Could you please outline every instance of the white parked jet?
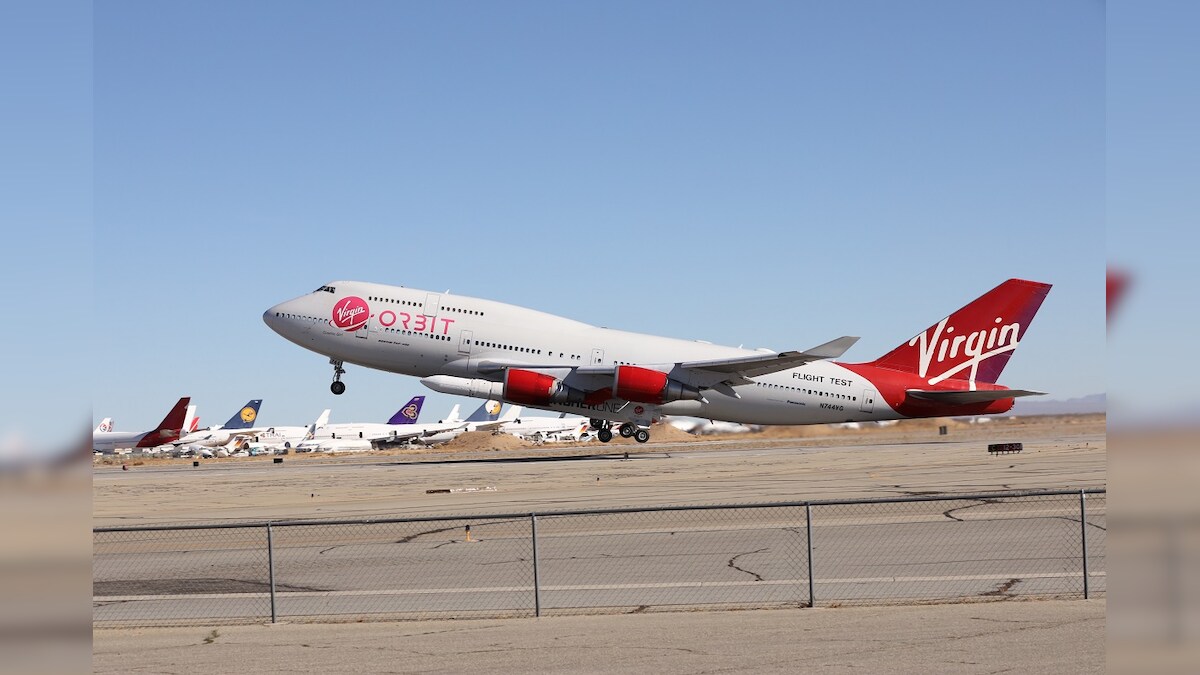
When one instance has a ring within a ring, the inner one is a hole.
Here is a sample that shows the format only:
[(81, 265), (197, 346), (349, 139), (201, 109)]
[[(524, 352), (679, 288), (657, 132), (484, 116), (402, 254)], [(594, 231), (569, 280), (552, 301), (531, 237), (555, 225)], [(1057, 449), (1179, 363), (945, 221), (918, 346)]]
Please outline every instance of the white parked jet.
[(580, 413), (591, 418), (601, 441), (611, 440), (614, 422), (623, 435), (649, 440), (648, 426), (668, 414), (749, 424), (808, 424), (940, 416), (994, 414), (1010, 410), (1015, 397), (1041, 393), (1004, 388), (996, 382), (1051, 286), (1012, 278), (873, 361), (856, 363), (835, 362), (858, 338), (845, 336), (804, 351), (758, 351), (608, 329), (508, 304), (375, 283), (339, 281), (270, 308), (262, 317), (270, 328), (300, 346), (329, 357), (334, 369), (333, 393), (342, 393), (345, 362), (421, 378), (428, 387), (444, 393), (494, 399), (561, 412)]
[(501, 418), (499, 414), (502, 405), (501, 401), (489, 400), (484, 403), (478, 408), (465, 420), (459, 420), (457, 405), (447, 421), (452, 427), (428, 433), (420, 437), (412, 440), (423, 445), (436, 445), (447, 442), (466, 432), (475, 431), (495, 431), (508, 421), (515, 418), (512, 408)]
[(256, 429), (254, 424), (257, 419), (262, 400), (256, 399), (249, 401), (230, 417), (225, 424), (203, 429), (197, 429), (193, 427), (191, 432), (176, 441), (175, 445), (188, 448), (205, 447), (215, 447), (227, 444), (235, 434), (252, 434), (257, 430), (264, 431), (268, 428)]
[[(291, 448), (299, 443), (310, 439), (327, 425), (331, 410), (326, 408), (317, 419), (307, 427), (295, 426), (279, 426), (247, 430), (252, 433), (238, 433), (221, 449), (226, 453), (240, 451), (251, 451), (268, 452)], [(219, 455), (224, 453), (218, 451)]]
[(577, 441), (587, 434), (590, 428), (589, 418), (563, 413), (557, 417), (550, 417), (521, 415), (521, 408), (515, 406), (509, 411), (516, 410), (517, 414), (514, 420), (503, 425), (501, 431), (527, 440), (540, 441)]
[(111, 431), (111, 420), (107, 420), (110, 431), (102, 428), (106, 426), (103, 421), (93, 433), (93, 450), (97, 452), (111, 453), (119, 449), (127, 449), (138, 448), (147, 449), (166, 444), (178, 439), (184, 424), (190, 400), (190, 397), (182, 397), (175, 405), (158, 426), (150, 431), (140, 432), (121, 432)]
[(706, 420), (683, 417), (670, 417), (665, 421), (673, 427), (694, 435), (711, 435), (748, 433), (756, 430), (756, 426), (728, 422), (717, 420)]
[[(402, 442), (425, 434), (459, 426), (461, 422), (440, 422), (436, 424), (417, 424), (421, 409), (425, 400), (425, 396), (416, 396), (399, 409), (385, 424), (375, 423), (349, 423), (328, 425), (319, 433), (297, 445), (297, 452), (355, 452), (368, 451), (379, 445)], [(451, 410), (451, 415), (457, 415), (458, 405)]]

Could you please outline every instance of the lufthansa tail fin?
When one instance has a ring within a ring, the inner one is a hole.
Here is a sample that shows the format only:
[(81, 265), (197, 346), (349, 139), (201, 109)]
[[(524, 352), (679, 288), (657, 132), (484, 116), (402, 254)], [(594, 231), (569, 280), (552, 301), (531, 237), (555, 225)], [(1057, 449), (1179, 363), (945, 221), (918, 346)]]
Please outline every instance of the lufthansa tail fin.
[(413, 424), (417, 421), (426, 396), (415, 396), (403, 406), (388, 420), (387, 424), (392, 425), (398, 425)]
[(473, 423), (478, 422), (491, 422), (497, 420), (502, 406), (500, 402), (495, 400), (487, 400), (464, 421)]
[(224, 424), (223, 429), (244, 429), (254, 427), (258, 412), (262, 402), (261, 398), (249, 401)]
[(967, 380), (971, 383), (995, 383), (1015, 350), (1050, 289), (1050, 284), (1018, 279), (1009, 279), (894, 349), (870, 365), (917, 374), (932, 386), (949, 379)]

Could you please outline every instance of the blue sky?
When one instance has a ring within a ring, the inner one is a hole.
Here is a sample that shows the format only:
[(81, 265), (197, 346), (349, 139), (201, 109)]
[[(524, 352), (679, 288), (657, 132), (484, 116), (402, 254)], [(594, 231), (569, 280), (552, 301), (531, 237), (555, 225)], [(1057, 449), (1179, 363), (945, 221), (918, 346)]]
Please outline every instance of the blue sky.
[(263, 423), (303, 424), (329, 406), (335, 421), (383, 421), (414, 393), (429, 394), (425, 416), (440, 416), (456, 399), (424, 391), (416, 379), (350, 367), (347, 395), (332, 397), (326, 361), (275, 336), (259, 320), (263, 309), (334, 279), (363, 279), (508, 301), (610, 327), (752, 347), (805, 348), (847, 333), (863, 336), (847, 359), (871, 360), (1009, 276), (1051, 282), (1053, 290), (1002, 381), (1067, 398), (1105, 391), (1103, 278), (1105, 265), (1105, 15), (1093, 2), (619, 3), (109, 2), (94, 7), (93, 189), (95, 318), (93, 417), (112, 416), (125, 431), (153, 426), (179, 395), (192, 395), (204, 423), (219, 423), (249, 398), (263, 398)]
[(1132, 274), (1132, 284), (1112, 323), (1106, 369), (1110, 394), (1110, 423), (1136, 424), (1185, 421), (1194, 426), (1200, 417), (1200, 398), (1194, 385), (1197, 370), (1194, 359), (1197, 313), (1197, 216), (1200, 212), (1200, 93), (1195, 85), (1200, 73), (1200, 47), (1195, 38), (1195, 27), (1200, 24), (1200, 4), (1176, 0), (1151, 3), (1118, 3), (1110, 6), (1108, 23), (1107, 168), (1106, 208), (1108, 253), (1114, 264)]

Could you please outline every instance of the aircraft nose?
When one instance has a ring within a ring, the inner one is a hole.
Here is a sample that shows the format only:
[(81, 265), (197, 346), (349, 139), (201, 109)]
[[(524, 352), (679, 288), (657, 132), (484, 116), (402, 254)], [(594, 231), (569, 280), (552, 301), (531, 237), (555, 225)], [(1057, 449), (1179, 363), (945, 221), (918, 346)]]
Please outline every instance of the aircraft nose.
[(273, 330), (278, 333), (280, 324), (280, 316), (284, 313), (283, 306), (284, 302), (270, 308), (263, 313), (262, 317), (265, 324)]

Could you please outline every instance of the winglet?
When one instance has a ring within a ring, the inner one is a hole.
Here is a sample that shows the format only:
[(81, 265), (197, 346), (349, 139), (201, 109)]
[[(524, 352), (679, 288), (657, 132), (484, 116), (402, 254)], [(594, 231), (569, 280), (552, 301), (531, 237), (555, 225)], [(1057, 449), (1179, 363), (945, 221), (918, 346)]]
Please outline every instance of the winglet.
[(841, 356), (860, 339), (858, 336), (843, 336), (812, 348), (805, 350), (805, 354), (821, 359), (828, 359), (837, 358)]

